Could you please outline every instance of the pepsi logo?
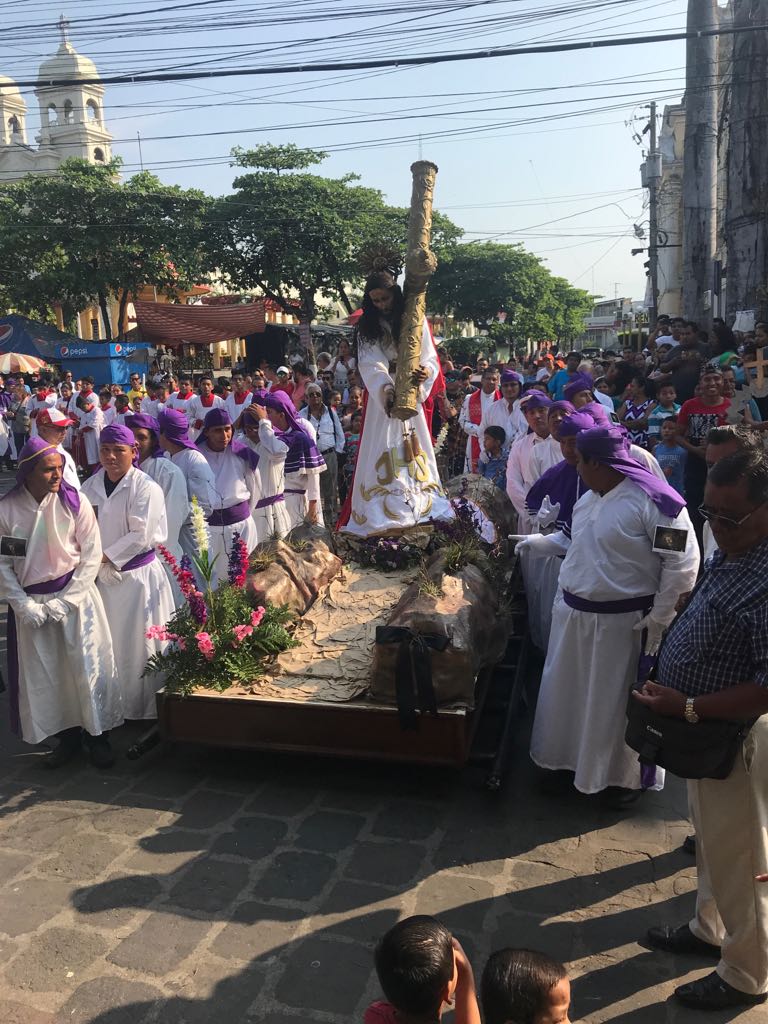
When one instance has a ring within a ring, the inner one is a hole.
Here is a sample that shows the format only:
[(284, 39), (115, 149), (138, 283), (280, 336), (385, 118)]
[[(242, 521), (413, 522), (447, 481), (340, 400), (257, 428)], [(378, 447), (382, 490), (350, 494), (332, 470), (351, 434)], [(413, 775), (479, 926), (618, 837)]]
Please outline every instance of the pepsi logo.
[(63, 359), (69, 355), (69, 347), (67, 346), (61, 346), (59, 351), (60, 355)]
[(10, 340), (14, 332), (14, 327), (9, 324), (0, 326), (0, 344), (4, 344), (6, 342)]
[(117, 343), (114, 347), (114, 353), (118, 355), (122, 353), (122, 345), (118, 344)]

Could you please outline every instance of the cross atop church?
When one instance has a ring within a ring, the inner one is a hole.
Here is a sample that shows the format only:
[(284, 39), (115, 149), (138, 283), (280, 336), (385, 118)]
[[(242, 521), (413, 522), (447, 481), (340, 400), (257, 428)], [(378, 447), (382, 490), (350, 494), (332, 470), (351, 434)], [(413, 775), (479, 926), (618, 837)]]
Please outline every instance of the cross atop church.
[(57, 24), (61, 35), (61, 45), (67, 45), (69, 41), (68, 30), (70, 26), (70, 22), (65, 18), (64, 14), (62, 14)]

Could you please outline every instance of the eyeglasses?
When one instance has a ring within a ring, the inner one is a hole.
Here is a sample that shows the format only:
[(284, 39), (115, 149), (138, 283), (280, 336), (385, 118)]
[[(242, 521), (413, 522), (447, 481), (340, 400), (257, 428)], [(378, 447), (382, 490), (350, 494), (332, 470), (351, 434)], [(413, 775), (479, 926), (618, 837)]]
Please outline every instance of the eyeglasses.
[(718, 521), (724, 527), (728, 529), (734, 529), (739, 527), (745, 523), (748, 519), (763, 507), (765, 502), (759, 505), (744, 516), (737, 520), (719, 513), (703, 504), (698, 507), (698, 511), (702, 518), (710, 522)]

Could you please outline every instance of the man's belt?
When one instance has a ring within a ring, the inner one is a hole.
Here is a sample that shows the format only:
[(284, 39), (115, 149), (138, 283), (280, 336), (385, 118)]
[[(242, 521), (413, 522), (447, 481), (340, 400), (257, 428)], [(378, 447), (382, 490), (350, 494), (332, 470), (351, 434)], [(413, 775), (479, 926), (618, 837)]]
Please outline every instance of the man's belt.
[(321, 454), (324, 455), (328, 454), (332, 452), (335, 452), (335, 446), (334, 448), (333, 446), (329, 448), (321, 451)]
[(250, 503), (245, 499), (244, 501), (224, 509), (214, 510), (208, 518), (208, 524), (212, 526), (230, 526), (248, 519), (250, 515)]
[(285, 488), (284, 493), (285, 494), (306, 495), (306, 490), (290, 489)]
[(270, 497), (262, 498), (257, 502), (256, 507), (258, 509), (270, 506), (280, 502), (284, 502), (284, 494), (277, 494)]
[(70, 581), (74, 574), (74, 569), (68, 573), (60, 577), (25, 587), (24, 590), (27, 595), (40, 595), (56, 593), (62, 590)]
[(619, 614), (637, 611), (648, 611), (654, 604), (654, 595), (636, 597), (612, 601), (591, 601), (572, 594), (564, 589), (563, 596), (565, 604), (575, 610), (600, 614)]
[(154, 549), (150, 549), (149, 551), (136, 555), (121, 567), (120, 571), (125, 572), (140, 568), (151, 563), (156, 557)]

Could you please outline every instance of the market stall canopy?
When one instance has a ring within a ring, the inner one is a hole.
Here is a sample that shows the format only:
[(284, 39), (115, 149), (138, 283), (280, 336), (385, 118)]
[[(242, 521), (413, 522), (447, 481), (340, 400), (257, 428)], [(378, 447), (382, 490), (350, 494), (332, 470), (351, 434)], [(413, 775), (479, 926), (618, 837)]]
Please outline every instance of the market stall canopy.
[(62, 347), (84, 345), (83, 341), (76, 336), (60, 331), (51, 325), (34, 321), (21, 315), (12, 314), (0, 318), (0, 354), (12, 353), (40, 358), (48, 361), (61, 358), (60, 353)]
[(139, 329), (144, 340), (168, 345), (178, 345), (184, 343), (207, 344), (265, 332), (265, 307), (262, 301), (247, 304), (228, 306), (179, 305), (173, 304), (135, 301), (135, 309)]

